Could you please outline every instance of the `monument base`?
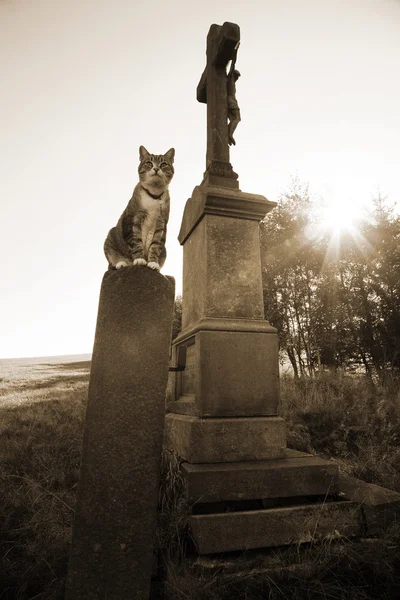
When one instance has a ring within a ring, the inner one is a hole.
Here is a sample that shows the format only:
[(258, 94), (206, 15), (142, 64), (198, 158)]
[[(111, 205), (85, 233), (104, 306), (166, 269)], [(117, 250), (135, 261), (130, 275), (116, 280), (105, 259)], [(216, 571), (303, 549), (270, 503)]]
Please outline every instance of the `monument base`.
[[(276, 331), (265, 321), (241, 321), (242, 331), (228, 329), (238, 322), (232, 319), (228, 320), (209, 319), (201, 321), (198, 327), (205, 327), (199, 330), (193, 329), (181, 334), (174, 342), (172, 352), (172, 360), (174, 364), (182, 363), (182, 370), (173, 374), (172, 401), (169, 407), (171, 412), (204, 417), (272, 417), (278, 415), (279, 405), (279, 383), (278, 342)], [(253, 327), (251, 331), (243, 329), (249, 324)], [(204, 329), (212, 325), (221, 329)]]
[(203, 418), (171, 413), (166, 416), (164, 444), (166, 449), (185, 459), (190, 463), (223, 463), (284, 458), (286, 442), (284, 420), (279, 417), (263, 417)]
[(189, 517), (189, 523), (190, 533), (199, 554), (208, 554), (302, 543), (317, 541), (328, 537), (335, 538), (343, 536), (347, 538), (361, 534), (362, 527), (362, 519), (356, 502), (339, 502), (322, 503), (263, 510), (239, 511), (213, 514), (193, 515)]
[(291, 506), (280, 505), (275, 508), (225, 511), (222, 507), (218, 512), (190, 515), (189, 520), (189, 530), (197, 551), (201, 555), (226, 553), (231, 551), (256, 549), (337, 539), (342, 538), (367, 537), (379, 535), (400, 518), (400, 494), (388, 489), (346, 476), (339, 476), (339, 485), (340, 493), (315, 502), (294, 501)]
[(338, 465), (333, 461), (328, 461), (313, 455), (287, 449), (284, 458), (267, 460), (200, 464), (185, 462), (181, 463), (181, 473), (185, 480), (186, 500), (192, 508), (188, 521), (190, 536), (199, 555), (216, 554), (314, 542), (330, 539), (377, 536), (400, 518), (400, 493), (339, 474)]
[(209, 503), (215, 503), (223, 501), (236, 502), (259, 499), (266, 505), (277, 498), (314, 497), (332, 495), (339, 493), (339, 472), (337, 464), (303, 452), (287, 449), (284, 458), (267, 460), (211, 464), (192, 464), (184, 462), (181, 468), (186, 484), (187, 499), (190, 504)]

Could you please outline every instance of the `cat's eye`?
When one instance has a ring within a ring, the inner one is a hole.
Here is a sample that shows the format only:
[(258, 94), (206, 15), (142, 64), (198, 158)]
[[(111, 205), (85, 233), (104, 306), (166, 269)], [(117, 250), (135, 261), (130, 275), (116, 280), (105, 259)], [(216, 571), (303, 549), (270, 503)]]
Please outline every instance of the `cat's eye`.
[(162, 162), (160, 166), (162, 168), (168, 167), (168, 164), (166, 162)]
[(151, 167), (153, 166), (151, 161), (147, 160), (145, 163), (145, 166)]

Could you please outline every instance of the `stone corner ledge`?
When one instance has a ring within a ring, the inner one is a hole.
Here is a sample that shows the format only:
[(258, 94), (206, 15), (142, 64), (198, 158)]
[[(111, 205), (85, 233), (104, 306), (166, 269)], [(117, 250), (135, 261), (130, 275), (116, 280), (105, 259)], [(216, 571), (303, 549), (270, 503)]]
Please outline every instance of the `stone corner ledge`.
[(393, 490), (354, 478), (347, 475), (341, 474), (339, 477), (339, 488), (345, 500), (353, 501), (359, 504), (363, 514), (367, 535), (372, 535), (377, 534), (387, 529), (392, 523), (400, 521), (400, 493)]
[(246, 193), (239, 190), (224, 187), (201, 185), (195, 187), (191, 196), (186, 203), (182, 220), (181, 228), (178, 237), (180, 244), (183, 245), (197, 225), (206, 214), (260, 221), (278, 204), (261, 195)]
[(181, 331), (173, 342), (173, 345), (178, 345), (191, 338), (197, 333), (203, 331), (228, 332), (253, 333), (277, 334), (277, 329), (271, 325), (267, 320), (262, 319), (258, 320), (254, 319), (241, 319), (219, 318), (207, 317), (200, 320), (195, 324)]

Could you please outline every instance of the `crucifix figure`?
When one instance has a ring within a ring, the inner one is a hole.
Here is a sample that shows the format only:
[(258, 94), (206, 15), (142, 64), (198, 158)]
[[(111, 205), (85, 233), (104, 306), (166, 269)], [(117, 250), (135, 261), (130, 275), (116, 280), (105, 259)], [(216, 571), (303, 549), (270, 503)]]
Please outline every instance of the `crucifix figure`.
[[(240, 27), (233, 23), (226, 22), (221, 26), (213, 24), (210, 28), (207, 38), (207, 64), (197, 88), (197, 101), (207, 104), (207, 147), (206, 170), (203, 183), (208, 184), (238, 188), (237, 174), (233, 172), (229, 154), (229, 145), (236, 144), (232, 134), (240, 120), (240, 112), (236, 98), (235, 82), (240, 74), (235, 68), (236, 58), (240, 40)], [(232, 61), (229, 73), (225, 72), (230, 61)]]
[(229, 121), (228, 128), (228, 145), (236, 145), (236, 142), (233, 136), (233, 134), (241, 118), (239, 106), (236, 97), (236, 81), (240, 76), (240, 72), (235, 69), (237, 49), (236, 47), (235, 55), (232, 60), (230, 69), (227, 78), (227, 95), (228, 117)]

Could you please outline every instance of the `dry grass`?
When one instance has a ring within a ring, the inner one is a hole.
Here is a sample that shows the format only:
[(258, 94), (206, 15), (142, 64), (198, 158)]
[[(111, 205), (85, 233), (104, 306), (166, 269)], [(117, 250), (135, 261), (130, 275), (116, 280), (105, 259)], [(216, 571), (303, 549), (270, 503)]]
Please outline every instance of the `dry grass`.
[(222, 559), (188, 561), (176, 566), (175, 570), (170, 571), (166, 589), (168, 600), (227, 600), (234, 598), (245, 600), (374, 600), (394, 600), (400, 597), (400, 584), (398, 532), (394, 531), (388, 533), (384, 540), (355, 541), (340, 540), (273, 550), (266, 552), (256, 552), (237, 555), (231, 561)]
[(180, 472), (180, 460), (172, 453), (164, 451), (162, 455), (157, 528), (157, 545), (163, 564), (179, 562), (187, 555), (187, 547), (189, 543), (187, 527), (187, 520), (190, 513), (190, 508), (185, 497), (185, 486), (183, 478)]
[[(0, 575), (0, 600), (62, 600), (67, 567), (87, 391), (89, 363), (2, 366), (0, 388)], [(184, 488), (176, 457), (165, 454), (163, 459), (158, 528), (158, 547), (164, 566), (165, 600), (217, 600), (308, 599), (351, 600), (394, 599), (400, 597), (400, 536), (395, 527), (384, 539), (364, 542), (331, 541), (260, 553), (237, 555), (231, 563), (196, 562), (191, 554), (191, 545), (186, 528), (188, 508), (184, 498)], [(377, 387), (364, 380), (338, 376), (298, 382), (282, 378), (282, 395), (290, 445), (335, 457), (346, 471), (373, 482), (400, 490), (399, 457), (400, 416), (397, 382), (391, 381), (384, 387)]]
[(43, 600), (61, 600), (68, 558), (76, 488), (78, 476), (89, 367), (89, 363), (69, 364), (25, 365), (2, 363), (0, 390), (0, 484), (2, 492), (0, 499), (0, 600), (39, 598)]
[(281, 384), (283, 411), (287, 423), (288, 445), (298, 450), (311, 451), (330, 457), (334, 457), (340, 463), (342, 471), (366, 481), (400, 491), (400, 380), (389, 377), (383, 385), (374, 383), (366, 377), (357, 377), (337, 374), (324, 376), (315, 380), (294, 380), (290, 378), (283, 378)]

